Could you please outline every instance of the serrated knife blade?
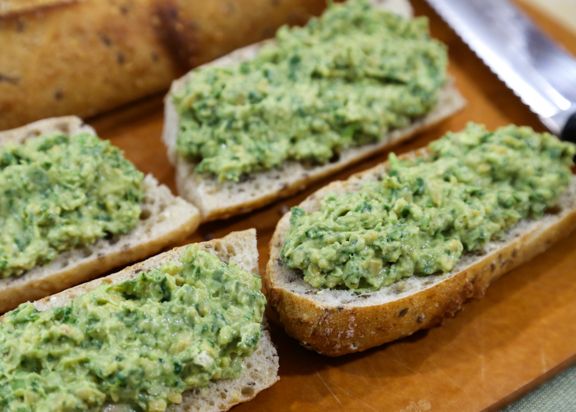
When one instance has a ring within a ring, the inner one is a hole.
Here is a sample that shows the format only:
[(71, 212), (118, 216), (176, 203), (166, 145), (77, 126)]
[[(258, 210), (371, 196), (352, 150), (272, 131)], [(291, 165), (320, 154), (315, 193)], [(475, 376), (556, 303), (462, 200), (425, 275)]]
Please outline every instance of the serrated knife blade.
[(568, 140), (576, 141), (576, 60), (567, 52), (538, 29), (532, 20), (507, 0), (427, 0), (436, 11), (455, 31), (481, 59), (534, 113), (538, 115), (545, 126), (554, 133)]

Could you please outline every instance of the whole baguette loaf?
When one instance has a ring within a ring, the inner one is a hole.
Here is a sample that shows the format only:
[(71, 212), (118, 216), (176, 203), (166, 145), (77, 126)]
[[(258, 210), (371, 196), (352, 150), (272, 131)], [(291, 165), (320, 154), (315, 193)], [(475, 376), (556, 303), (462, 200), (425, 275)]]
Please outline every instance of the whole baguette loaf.
[[(234, 405), (251, 399), (259, 392), (275, 383), (278, 379), (278, 373), (279, 362), (276, 350), (272, 343), (268, 332), (264, 330), (259, 344), (255, 352), (244, 360), (242, 375), (236, 379), (215, 381), (207, 387), (192, 391), (184, 392), (182, 404), (170, 406), (169, 411), (181, 412), (204, 411), (208, 412), (229, 410)], [(167, 261), (179, 258), (184, 247), (180, 247), (148, 259), (135, 265), (126, 268), (121, 271), (45, 298), (34, 303), (37, 309), (45, 310), (62, 306), (76, 296), (81, 295), (102, 284), (114, 284), (131, 279), (139, 273), (156, 267)], [(254, 274), (258, 272), (258, 255), (255, 229), (239, 232), (234, 232), (221, 239), (217, 239), (199, 244), (202, 248), (219, 257), (223, 262), (235, 264), (244, 270)], [(107, 412), (122, 411), (126, 410), (114, 405), (108, 405), (104, 410)]]
[(174, 78), (194, 66), (209, 61), (234, 49), (272, 36), (279, 25), (304, 23), (312, 14), (317, 14), (325, 7), (325, 0), (240, 0), (0, 0), (0, 130), (21, 125), (36, 119), (67, 114), (74, 114), (84, 117), (93, 115), (131, 101), (166, 89)]
[[(195, 74), (193, 69), (188, 74), (174, 82), (169, 93), (165, 99), (165, 117), (163, 139), (167, 147), (169, 158), (176, 168), (176, 181), (179, 194), (197, 206), (206, 221), (224, 218), (253, 210), (282, 197), (286, 197), (304, 188), (313, 182), (334, 173), (375, 153), (389, 148), (442, 121), (461, 109), (466, 103), (451, 81), (440, 92), (436, 107), (426, 116), (415, 121), (408, 127), (390, 132), (378, 142), (346, 150), (341, 153), (337, 161), (318, 166), (306, 166), (294, 161), (285, 162), (281, 167), (251, 175), (247, 179), (240, 182), (220, 182), (215, 178), (195, 172), (195, 165), (175, 152), (179, 125), (179, 117), (170, 95), (185, 85)], [(253, 58), (264, 45), (274, 40), (269, 40), (237, 50), (219, 59), (209, 63), (205, 66), (226, 66)], [(409, 18), (413, 14), (408, 0), (371, 0), (375, 6)]]
[[(465, 254), (452, 272), (440, 275), (413, 276), (373, 292), (360, 293), (346, 290), (316, 289), (305, 282), (300, 275), (282, 264), (281, 250), (290, 225), (290, 212), (284, 215), (279, 222), (270, 243), (270, 257), (264, 279), (265, 291), (273, 314), (280, 322), (288, 333), (299, 341), (302, 345), (329, 356), (338, 356), (363, 350), (410, 335), (417, 331), (439, 325), (447, 318), (455, 315), (469, 299), (482, 297), (490, 284), (502, 275), (542, 252), (576, 228), (576, 176), (573, 176), (570, 186), (562, 196), (555, 210), (536, 220), (523, 220), (506, 233), (501, 240), (489, 242), (481, 253)], [(386, 173), (386, 163), (352, 176), (348, 180), (334, 182), (316, 192), (298, 206), (309, 212), (319, 208), (321, 199), (328, 195), (355, 191), (365, 182), (377, 179)], [(407, 155), (412, 156), (425, 154), (423, 150)]]
[[(144, 258), (154, 254), (166, 247), (182, 240), (196, 229), (200, 221), (200, 216), (197, 209), (179, 197), (173, 196), (168, 188), (161, 184), (150, 174), (144, 178), (145, 196), (142, 205), (142, 214), (140, 224), (129, 233), (112, 239), (103, 239), (88, 247), (75, 249), (62, 253), (53, 261), (34, 268), (18, 277), (0, 278), (0, 313), (8, 310), (25, 301), (36, 299), (55, 293), (93, 278), (115, 268)], [(62, 117), (38, 121), (22, 127), (0, 133), (0, 146), (10, 143), (22, 143), (31, 138), (54, 132), (61, 132), (72, 134), (82, 131), (94, 133), (93, 129), (85, 124), (78, 117)]]

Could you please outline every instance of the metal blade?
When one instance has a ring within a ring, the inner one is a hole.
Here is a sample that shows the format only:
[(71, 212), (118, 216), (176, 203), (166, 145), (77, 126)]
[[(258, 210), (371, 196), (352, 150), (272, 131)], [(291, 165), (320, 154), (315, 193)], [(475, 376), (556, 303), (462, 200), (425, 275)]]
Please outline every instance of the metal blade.
[(427, 0), (431, 5), (484, 62), (534, 112), (538, 115), (546, 126), (556, 134), (560, 133), (570, 115), (576, 112), (576, 62), (573, 57), (557, 45), (536, 27), (532, 21), (507, 0)]

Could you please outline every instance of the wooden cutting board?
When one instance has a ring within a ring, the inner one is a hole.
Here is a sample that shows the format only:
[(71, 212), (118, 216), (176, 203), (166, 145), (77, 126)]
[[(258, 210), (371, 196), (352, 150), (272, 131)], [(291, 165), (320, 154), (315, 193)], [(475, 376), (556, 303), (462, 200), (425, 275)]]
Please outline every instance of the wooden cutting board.
[[(277, 327), (273, 327), (273, 337), (280, 354), (280, 382), (257, 396), (253, 401), (237, 407), (236, 411), (472, 411), (497, 408), (526, 392), (576, 360), (576, 234), (573, 234), (539, 257), (508, 274), (493, 285), (483, 300), (472, 302), (457, 317), (446, 322), (444, 326), (360, 354), (334, 359), (325, 358), (302, 348)], [(401, 152), (422, 146), (449, 130), (459, 130), (469, 121), (481, 122), (492, 128), (509, 123), (523, 124), (542, 129), (536, 117), (525, 108), (422, 1), (415, 1), (416, 14), (429, 16), (433, 35), (449, 45), (452, 72), (460, 89), (468, 101), (466, 109), (456, 116), (397, 149)], [(160, 137), (162, 126), (162, 97), (155, 97), (91, 121), (100, 134), (125, 150), (126, 154), (142, 170), (153, 174), (174, 189), (174, 172), (168, 162)], [(326, 179), (304, 193), (247, 215), (201, 226), (193, 241), (222, 236), (231, 231), (255, 227), (258, 231), (262, 270), (268, 257), (268, 241), (280, 216), (314, 190), (331, 180), (344, 178), (354, 172), (370, 167), (386, 158), (386, 154), (382, 154), (331, 179)], [(534, 10), (528, 10), (545, 29), (576, 54), (576, 38)]]

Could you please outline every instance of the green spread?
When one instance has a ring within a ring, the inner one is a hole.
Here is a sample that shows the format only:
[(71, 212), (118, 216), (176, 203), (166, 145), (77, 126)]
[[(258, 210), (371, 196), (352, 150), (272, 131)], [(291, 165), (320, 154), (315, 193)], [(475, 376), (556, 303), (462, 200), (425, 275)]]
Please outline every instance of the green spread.
[(10, 144), (0, 147), (0, 251), (0, 278), (18, 276), (35, 266), (52, 261), (60, 252), (91, 244), (103, 238), (126, 233), (137, 225), (141, 211), (140, 203), (143, 197), (143, 175), (115, 148), (108, 142), (88, 133), (80, 133), (74, 136), (57, 134), (31, 139), (20, 145)]
[(123, 405), (126, 410), (145, 411), (163, 411), (171, 404), (181, 403), (183, 391), (205, 386), (213, 380), (235, 378), (240, 374), (242, 359), (254, 351), (260, 339), (265, 299), (260, 290), (260, 279), (232, 264), (227, 264), (196, 246), (188, 246), (180, 257), (158, 268), (141, 273), (131, 280), (113, 285), (102, 285), (61, 307), (40, 312), (29, 302), (8, 313), (0, 324), (0, 410), (9, 412), (102, 410), (105, 404)]
[(336, 159), (344, 149), (380, 140), (387, 131), (408, 125), (412, 119), (425, 115), (436, 103), (438, 91), (446, 82), (446, 51), (442, 44), (430, 38), (426, 20), (422, 18), (410, 20), (374, 8), (365, 0), (350, 0), (345, 3), (331, 5), (323, 15), (302, 28), (282, 28), (278, 31), (275, 44), (263, 48), (254, 59), (227, 67), (207, 67), (197, 70), (184, 87), (173, 95), (173, 100), (181, 119), (177, 141), (177, 151), (186, 158), (197, 163), (196, 170), (224, 180), (238, 181), (252, 173), (278, 167), (288, 160), (310, 164), (322, 164)]
[(490, 132), (480, 125), (471, 124), (462, 132), (449, 134), (428, 146), (429, 155), (401, 160), (391, 153), (386, 174), (377, 179), (364, 182), (356, 191), (330, 194), (323, 198), (318, 210), (308, 212), (300, 208), (292, 208), (290, 227), (281, 254), (286, 266), (301, 272), (306, 282), (318, 288), (378, 289), (407, 277), (450, 272), (464, 253), (478, 251), (488, 242), (498, 238), (522, 219), (541, 216), (549, 208), (555, 205), (572, 178), (571, 168), (576, 146), (559, 140), (550, 134), (539, 134), (529, 128), (510, 126)]

